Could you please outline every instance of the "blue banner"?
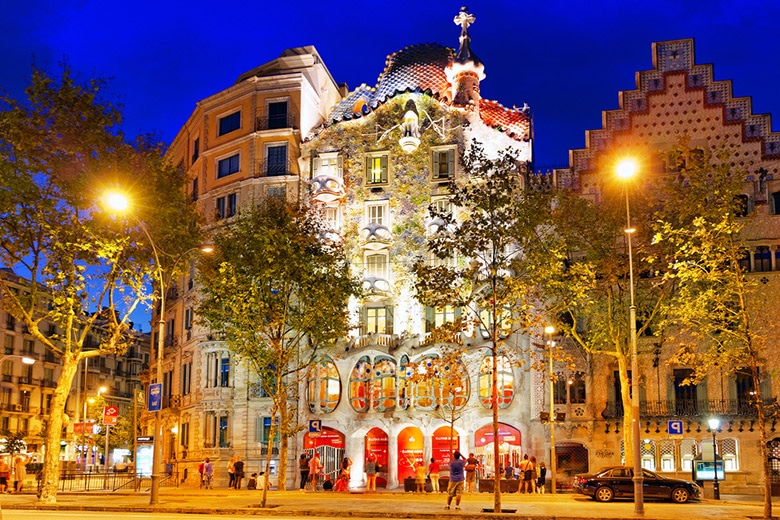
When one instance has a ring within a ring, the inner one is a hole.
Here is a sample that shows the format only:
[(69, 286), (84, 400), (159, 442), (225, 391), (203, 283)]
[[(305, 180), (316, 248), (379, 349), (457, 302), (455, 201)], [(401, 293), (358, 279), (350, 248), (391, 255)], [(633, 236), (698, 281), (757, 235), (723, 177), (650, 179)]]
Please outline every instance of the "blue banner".
[(160, 411), (162, 408), (162, 383), (149, 384), (149, 393), (147, 401), (148, 405), (148, 411), (152, 412), (155, 411)]

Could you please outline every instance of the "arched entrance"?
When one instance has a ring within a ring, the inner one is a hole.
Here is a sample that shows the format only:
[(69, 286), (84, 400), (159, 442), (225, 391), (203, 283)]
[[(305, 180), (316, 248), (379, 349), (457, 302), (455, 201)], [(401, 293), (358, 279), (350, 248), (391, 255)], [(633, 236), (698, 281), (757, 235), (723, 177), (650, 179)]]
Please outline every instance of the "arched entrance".
[(399, 434), (397, 441), (397, 448), (398, 458), (397, 463), (399, 483), (403, 483), (406, 478), (414, 478), (414, 465), (419, 461), (423, 461), (424, 438), (420, 429), (412, 426), (403, 429)]
[[(507, 424), (499, 423), (498, 428), (498, 438), (500, 458), (497, 464), (500, 470), (510, 461), (515, 468), (522, 459), (521, 434), (519, 430)], [(483, 468), (481, 478), (491, 478), (495, 475), (494, 450), (493, 427), (491, 423), (482, 427), (475, 432), (475, 454), (481, 462)]]
[(341, 462), (344, 456), (345, 448), (345, 435), (337, 430), (323, 426), (319, 436), (315, 436), (308, 432), (304, 434), (303, 442), (304, 444), (304, 449), (308, 456), (312, 456), (315, 451), (319, 453), (323, 466), (323, 473), (330, 476), (335, 481), (339, 474)]
[(449, 464), (451, 453), (456, 450), (459, 450), (460, 444), (460, 440), (458, 432), (448, 426), (441, 426), (434, 431), (432, 438), (432, 448), (431, 453), (432, 457), (445, 466)]
[(566, 442), (562, 443), (556, 443), (556, 447), (557, 489), (571, 489), (574, 475), (580, 473), (587, 473), (589, 470), (588, 455), (588, 451), (586, 447), (579, 443), (573, 443)]
[(380, 470), (377, 476), (376, 483), (378, 487), (386, 487), (387, 483), (386, 479), (388, 464), (388, 454), (389, 438), (386, 432), (377, 427), (373, 427), (365, 436), (365, 447), (364, 460), (368, 459), (369, 454), (373, 453), (377, 458), (377, 464)]

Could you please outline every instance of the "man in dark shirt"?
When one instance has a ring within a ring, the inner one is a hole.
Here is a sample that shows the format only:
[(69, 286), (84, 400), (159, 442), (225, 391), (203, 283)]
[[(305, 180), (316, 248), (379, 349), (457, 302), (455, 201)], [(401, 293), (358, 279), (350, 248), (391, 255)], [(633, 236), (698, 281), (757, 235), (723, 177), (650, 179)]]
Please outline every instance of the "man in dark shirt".
[(459, 451), (454, 451), (453, 458), (449, 463), (450, 475), (449, 480), (448, 493), (446, 509), (450, 509), (453, 498), (455, 498), (455, 509), (460, 511), (460, 504), (464, 488), (465, 478), (465, 470), (464, 470), (466, 463)]
[(234, 486), (236, 490), (241, 489), (241, 482), (244, 476), (244, 462), (239, 458), (241, 457), (236, 457), (236, 461), (234, 463)]

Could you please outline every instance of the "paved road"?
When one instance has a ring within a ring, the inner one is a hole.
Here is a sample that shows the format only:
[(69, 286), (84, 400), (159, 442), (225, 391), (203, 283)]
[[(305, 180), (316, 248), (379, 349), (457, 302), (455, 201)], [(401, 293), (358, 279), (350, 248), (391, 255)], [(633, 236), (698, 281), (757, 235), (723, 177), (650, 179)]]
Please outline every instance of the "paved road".
[[(0, 495), (0, 503), (6, 515), (2, 520), (56, 518), (53, 514), (78, 510), (79, 514), (59, 518), (87, 518), (93, 512), (104, 518), (111, 513), (122, 513), (122, 520), (130, 520), (131, 515), (146, 515), (137, 518), (177, 518), (169, 515), (181, 513), (218, 515), (222, 518), (256, 516), (291, 519), (315, 516), (322, 518), (400, 518), (432, 520), (451, 517), (484, 518), (483, 508), (492, 511), (493, 497), (489, 494), (472, 494), (464, 496), (461, 511), (444, 511), (445, 495), (422, 495), (394, 492), (372, 494), (354, 493), (318, 493), (295, 491), (269, 493), (268, 507), (260, 508), (260, 492), (252, 491), (202, 490), (188, 489), (173, 490), (163, 489), (158, 506), (149, 506), (149, 494), (99, 492), (60, 494), (56, 505), (41, 511), (34, 495)], [(564, 494), (554, 495), (527, 495), (507, 494), (502, 497), (502, 508), (513, 511), (503, 515), (491, 515), (497, 518), (518, 519), (550, 519), (563, 520), (569, 518), (634, 519), (632, 502), (597, 503), (580, 495)], [(703, 518), (719, 518), (740, 519), (761, 518), (763, 512), (760, 497), (726, 497), (722, 501), (706, 500), (682, 505), (658, 502), (647, 502), (645, 519), (672, 520)], [(34, 516), (37, 510), (53, 516)], [(780, 514), (780, 500), (773, 505)]]

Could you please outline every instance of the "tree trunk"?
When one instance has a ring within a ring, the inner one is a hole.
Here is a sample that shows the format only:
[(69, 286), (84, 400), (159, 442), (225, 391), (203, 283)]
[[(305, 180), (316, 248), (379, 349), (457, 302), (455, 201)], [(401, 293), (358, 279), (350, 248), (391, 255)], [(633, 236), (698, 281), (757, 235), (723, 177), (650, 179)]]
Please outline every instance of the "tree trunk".
[(500, 449), (499, 436), (498, 407), (497, 363), (497, 355), (498, 357), (497, 346), (494, 341), (492, 356), (492, 368), (491, 383), (492, 395), (491, 400), (492, 418), (494, 449), (494, 513), (501, 513), (501, 474), (499, 470)]
[(270, 473), (273, 445), (273, 440), (276, 433), (275, 420), (274, 422), (275, 413), (275, 409), (272, 409), (271, 420), (271, 424), (269, 430), (269, 437), (265, 469), (265, 480), (264, 478), (262, 497), (260, 507), (265, 508), (267, 503), (267, 497), (270, 477)]
[(49, 419), (46, 430), (45, 447), (42, 475), (42, 485), (39, 503), (44, 504), (52, 504), (56, 503), (59, 479), (59, 460), (61, 448), (60, 444), (62, 436), (63, 419), (66, 403), (74, 377), (78, 367), (79, 357), (74, 354), (67, 352), (62, 358), (62, 370), (50, 402)]
[[(623, 452), (625, 461), (625, 465), (630, 466), (634, 465), (633, 456), (634, 452), (632, 431), (633, 425), (633, 411), (631, 395), (631, 381), (628, 374), (628, 359), (622, 355), (617, 355), (621, 394), (620, 397), (623, 407), (623, 433), (624, 447)], [(638, 374), (632, 374), (631, 377), (638, 377)]]
[(766, 435), (765, 412), (763, 404), (763, 398), (761, 393), (759, 369), (753, 356), (751, 366), (751, 373), (756, 402), (757, 417), (759, 432), (759, 455), (761, 459), (762, 475), (761, 475), (764, 493), (763, 508), (763, 518), (768, 519), (772, 519), (772, 500), (770, 472), (766, 442)]
[(279, 469), (278, 470), (279, 474), (277, 488), (280, 491), (286, 491), (287, 466), (288, 467), (287, 459), (289, 448), (289, 432), (294, 431), (290, 424), (290, 415), (287, 404), (286, 389), (282, 382), (279, 391), (280, 393), (278, 411), (280, 419), (279, 422), (281, 435), (280, 436)]

